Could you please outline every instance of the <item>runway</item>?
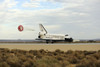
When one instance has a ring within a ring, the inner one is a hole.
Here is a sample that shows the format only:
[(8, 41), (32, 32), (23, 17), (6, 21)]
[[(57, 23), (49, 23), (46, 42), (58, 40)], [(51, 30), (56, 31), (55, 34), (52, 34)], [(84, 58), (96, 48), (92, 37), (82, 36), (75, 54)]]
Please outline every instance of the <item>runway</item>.
[(95, 51), (96, 51), (100, 50), (100, 43), (53, 43), (55, 44), (48, 43), (50, 44), (42, 43), (0, 43), (0, 48), (4, 48), (15, 49), (28, 50), (38, 50), (42, 49), (46, 50), (53, 51), (57, 49), (64, 50), (62, 51), (73, 50), (83, 50), (92, 51), (90, 50)]
[(100, 45), (100, 43), (47, 43), (49, 44), (45, 43), (28, 43), (24, 42), (26, 43), (22, 42), (24, 43), (0, 43), (0, 45)]

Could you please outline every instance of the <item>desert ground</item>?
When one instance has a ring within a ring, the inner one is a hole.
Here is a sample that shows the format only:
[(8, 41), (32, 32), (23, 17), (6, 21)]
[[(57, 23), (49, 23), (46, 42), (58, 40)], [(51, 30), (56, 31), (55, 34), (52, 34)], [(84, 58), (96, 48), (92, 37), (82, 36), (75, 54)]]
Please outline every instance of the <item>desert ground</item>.
[(85, 51), (83, 50), (92, 51), (90, 50), (95, 51), (96, 51), (100, 50), (100, 44), (84, 44), (86, 45), (82, 44), (77, 44), (79, 45), (75, 44), (66, 44), (68, 45), (64, 44), (58, 44), (60, 45), (54, 44), (35, 44), (29, 43), (31, 44), (21, 43), (16, 44), (18, 43), (0, 43), (0, 48), (4, 48), (15, 49), (30, 50), (38, 50), (42, 49), (51, 51), (55, 51), (57, 49), (64, 50), (62, 51), (73, 50), (80, 50)]
[(100, 44), (95, 43), (81, 44), (82, 43), (78, 44), (69, 44), (71, 43), (63, 44), (65, 43), (61, 44), (49, 44), (41, 43), (37, 44), (29, 43), (0, 43), (0, 67), (100, 67)]

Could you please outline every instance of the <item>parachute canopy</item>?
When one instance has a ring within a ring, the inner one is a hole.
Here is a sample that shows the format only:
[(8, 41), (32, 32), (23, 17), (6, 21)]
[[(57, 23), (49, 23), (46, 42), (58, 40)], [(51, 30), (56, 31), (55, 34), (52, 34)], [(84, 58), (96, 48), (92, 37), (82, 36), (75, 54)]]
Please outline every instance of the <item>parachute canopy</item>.
[(21, 25), (20, 26), (19, 24), (18, 29), (21, 33), (24, 29), (25, 28)]

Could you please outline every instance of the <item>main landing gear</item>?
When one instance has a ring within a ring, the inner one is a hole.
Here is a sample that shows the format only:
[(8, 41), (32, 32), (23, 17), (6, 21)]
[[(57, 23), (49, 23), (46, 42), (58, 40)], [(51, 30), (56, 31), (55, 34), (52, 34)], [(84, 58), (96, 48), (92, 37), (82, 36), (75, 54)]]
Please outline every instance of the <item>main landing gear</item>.
[(52, 43), (53, 44), (55, 42), (51, 40), (50, 42), (50, 40), (46, 40), (47, 45), (48, 43)]

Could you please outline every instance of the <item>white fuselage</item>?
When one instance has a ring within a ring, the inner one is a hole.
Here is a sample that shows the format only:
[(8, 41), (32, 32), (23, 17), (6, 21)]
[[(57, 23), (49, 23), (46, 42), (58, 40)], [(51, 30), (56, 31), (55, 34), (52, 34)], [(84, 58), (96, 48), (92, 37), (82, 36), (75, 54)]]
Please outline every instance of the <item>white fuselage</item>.
[(45, 39), (58, 40), (65, 40), (65, 38), (71, 38), (68, 36), (66, 36), (62, 34), (39, 34), (39, 35), (41, 39)]

